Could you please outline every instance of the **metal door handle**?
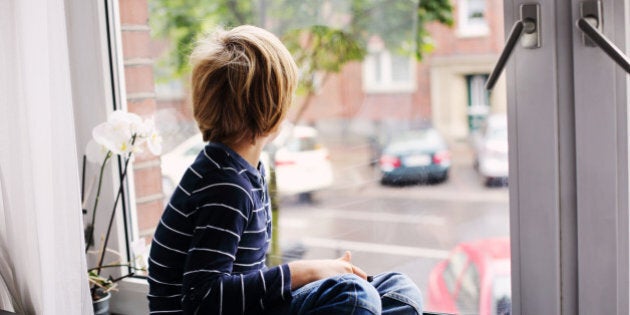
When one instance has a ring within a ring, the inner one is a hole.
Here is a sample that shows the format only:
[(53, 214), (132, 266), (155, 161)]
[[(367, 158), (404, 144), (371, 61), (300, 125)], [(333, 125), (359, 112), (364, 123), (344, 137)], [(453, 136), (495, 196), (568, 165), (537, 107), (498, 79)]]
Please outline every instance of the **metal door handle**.
[(522, 35), (525, 34), (522, 39), (522, 47), (532, 49), (541, 47), (540, 40), (540, 13), (539, 4), (523, 4), (521, 7), (521, 19), (516, 21), (508, 37), (505, 47), (487, 81), (485, 87), (488, 91), (492, 90), (498, 79), (515, 47), (517, 42)]
[(593, 42), (598, 46), (620, 66), (628, 73), (630, 73), (630, 62), (623, 52), (604, 36), (593, 24), (597, 25), (599, 24), (599, 20), (591, 16), (578, 19), (577, 24), (578, 28), (583, 31), (586, 36)]

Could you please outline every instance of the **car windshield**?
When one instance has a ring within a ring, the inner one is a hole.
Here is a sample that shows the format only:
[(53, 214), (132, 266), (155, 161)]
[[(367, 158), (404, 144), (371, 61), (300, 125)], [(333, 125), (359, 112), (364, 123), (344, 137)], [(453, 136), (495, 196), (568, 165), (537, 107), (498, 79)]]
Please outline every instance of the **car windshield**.
[(422, 131), (418, 131), (405, 133), (394, 138), (390, 145), (388, 145), (386, 151), (392, 154), (413, 150), (432, 150), (441, 149), (444, 144), (442, 140), (435, 130), (426, 130)]

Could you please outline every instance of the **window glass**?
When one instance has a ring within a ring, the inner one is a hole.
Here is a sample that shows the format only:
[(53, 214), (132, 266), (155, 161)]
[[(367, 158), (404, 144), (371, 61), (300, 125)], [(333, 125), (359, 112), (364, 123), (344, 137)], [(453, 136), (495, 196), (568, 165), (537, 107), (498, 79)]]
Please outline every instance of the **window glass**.
[(410, 68), (411, 63), (409, 57), (404, 57), (396, 55), (391, 55), (392, 71), (392, 81), (397, 82), (407, 82), (411, 80), (411, 66)]
[(489, 34), (489, 29), (488, 12), (490, 8), (487, 8), (486, 0), (458, 0), (459, 19), (458, 24), (459, 24), (458, 31), (460, 36), (484, 36)]
[(364, 82), (364, 90), (372, 92), (382, 92), (386, 93), (391, 91), (404, 89), (409, 90), (413, 90), (414, 75), (412, 71), (414, 64), (413, 59), (409, 56), (404, 56), (385, 50), (381, 50), (376, 52), (372, 52), (364, 59), (364, 70), (362, 75)]
[[(121, 6), (122, 31), (129, 110), (154, 116), (163, 140), (163, 156), (153, 160), (139, 158), (134, 161), (136, 201), (129, 241), (143, 238), (148, 245), (164, 207), (183, 174), (204, 145), (192, 114), (187, 56), (196, 38), (219, 25), (253, 24), (271, 30), (289, 48), (300, 69), (300, 86), (280, 134), (265, 150), (261, 160), (276, 173), (277, 190), (274, 213), (275, 231), (268, 263), (273, 264), (299, 259), (334, 259), (350, 249), (353, 263), (373, 275), (393, 270), (407, 274), (424, 293), (426, 310), (449, 313), (479, 313), (479, 305), (491, 303), (492, 295), (481, 296), (493, 282), (480, 282), (491, 273), (509, 277), (509, 266), (498, 270), (493, 262), (509, 257), (509, 233), (507, 137), (493, 137), (507, 133), (505, 127), (484, 137), (478, 127), (506, 117), (506, 101), (502, 83), (491, 95), (482, 89), (487, 75), (492, 69), (501, 48), (482, 37), (462, 38), (462, 24), (470, 31), (480, 25), (494, 38), (503, 38), (503, 20), (488, 20), (503, 16), (502, 1), (439, 1), (440, 7), (428, 1), (272, 0), (240, 1), (151, 1), (144, 17), (133, 18), (138, 8)], [(482, 60), (477, 56), (495, 56)]]
[(466, 12), (468, 23), (485, 23), (485, 5), (486, 0), (468, 0), (467, 12)]

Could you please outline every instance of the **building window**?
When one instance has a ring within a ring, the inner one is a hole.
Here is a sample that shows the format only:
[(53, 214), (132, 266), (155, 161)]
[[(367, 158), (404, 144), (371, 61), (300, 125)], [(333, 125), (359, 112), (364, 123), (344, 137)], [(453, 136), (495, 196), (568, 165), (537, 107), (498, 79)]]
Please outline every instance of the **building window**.
[(363, 65), (363, 87), (365, 92), (370, 93), (407, 92), (413, 92), (415, 89), (415, 62), (412, 57), (394, 54), (384, 49), (373, 51), (365, 58)]
[(457, 34), (462, 37), (486, 36), (489, 32), (486, 5), (486, 0), (459, 0), (458, 14), (459, 14)]
[(485, 83), (488, 77), (487, 74), (466, 75), (468, 98), (468, 113), (469, 131), (475, 131), (479, 129), (482, 123), (488, 115), (490, 106), (489, 92), (485, 88)]

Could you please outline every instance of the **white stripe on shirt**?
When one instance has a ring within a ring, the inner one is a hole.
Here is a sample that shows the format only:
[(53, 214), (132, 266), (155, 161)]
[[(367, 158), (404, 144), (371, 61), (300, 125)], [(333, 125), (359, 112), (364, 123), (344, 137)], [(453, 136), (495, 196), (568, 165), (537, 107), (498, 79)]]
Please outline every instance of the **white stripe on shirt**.
[(153, 257), (149, 256), (149, 260), (159, 266), (164, 268), (168, 268), (170, 269), (174, 267), (172, 267), (166, 266), (166, 265), (159, 263), (152, 258)]
[(199, 226), (195, 228), (195, 230), (200, 229), (212, 229), (225, 232), (230, 234), (236, 237), (240, 242), (240, 235), (237, 234), (230, 230), (221, 228), (211, 225), (207, 225), (205, 226)]
[(210, 273), (227, 274), (218, 270), (200, 269), (197, 270), (193, 270), (183, 273), (183, 276), (185, 276), (189, 274), (201, 272)]
[(236, 212), (245, 219), (248, 220), (247, 216), (246, 216), (238, 209), (225, 204), (219, 203), (210, 203), (200, 206), (199, 208), (207, 207), (211, 207), (216, 206), (222, 207)]
[(149, 279), (155, 282), (167, 285), (176, 286), (182, 286), (182, 284), (180, 283), (170, 283), (159, 281), (153, 278), (149, 275), (148, 278)]
[(242, 313), (245, 314), (245, 294), (244, 283), (243, 276), (241, 273), (240, 277), (241, 283), (242, 303)]
[(267, 288), (266, 289), (266, 284), (264, 276), (262, 272), (262, 269), (259, 269), (259, 273), (262, 280), (264, 293), (266, 294)]
[(161, 217), (160, 222), (161, 224), (168, 229), (174, 232), (185, 236), (192, 237), (193, 235), (191, 234), (182, 232), (169, 226), (164, 222), (162, 218)]
[(281, 286), (280, 284), (281, 290), (281, 296), (283, 300), (285, 299), (284, 296), (284, 275), (282, 267), (281, 266), (277, 268), (281, 269), (280, 270), (281, 278)]
[(196, 193), (203, 190), (217, 186), (231, 186), (236, 187), (242, 190), (247, 195), (250, 200), (253, 206), (254, 203), (253, 199), (248, 191), (242, 187), (236, 184), (225, 182), (221, 182), (223, 183), (218, 183), (205, 186), (194, 191), (192, 192), (195, 193)]
[(207, 248), (199, 248), (195, 247), (189, 249), (189, 252), (196, 251), (202, 251), (213, 252), (217, 253), (222, 254), (231, 258), (233, 259), (231, 260), (235, 260), (235, 256), (232, 255), (226, 252), (221, 251), (213, 249)]
[(246, 250), (254, 250), (256, 251), (262, 249), (260, 248), (248, 247), (242, 246), (238, 246), (237, 249)]
[(261, 233), (267, 230), (267, 227), (265, 227), (259, 230), (249, 231), (245, 231), (242, 233), (247, 234), (252, 234)]
[(167, 310), (155, 311), (151, 311), (150, 314), (154, 314), (171, 313), (180, 313), (182, 312), (181, 308), (180, 310)]
[(154, 235), (153, 241), (162, 247), (168, 249), (172, 251), (186, 255), (187, 254), (186, 252), (171, 248), (163, 244), (156, 239)]
[(204, 151), (204, 155), (218, 168), (221, 168), (221, 166), (208, 155), (205, 149), (202, 151)]
[(223, 283), (221, 279), (220, 284), (220, 297), (219, 302), (220, 300), (219, 309), (219, 314), (222, 315), (222, 311), (223, 297)]
[(174, 210), (181, 215), (187, 218), (189, 216), (187, 215), (178, 209), (176, 208), (169, 202), (168, 205), (170, 208)]
[(266, 259), (263, 259), (260, 261), (248, 264), (242, 263), (237, 263), (235, 262), (232, 264), (238, 266), (243, 267), (249, 267), (257, 265), (265, 262)]
[(181, 294), (177, 294), (165, 296), (161, 296), (149, 294), (146, 295), (149, 297), (164, 298), (168, 298), (179, 297), (183, 295)]
[(179, 187), (186, 195), (190, 196), (192, 194), (186, 190), (180, 185), (178, 185), (178, 189)]
[(195, 175), (196, 175), (200, 178), (203, 178), (203, 176), (193, 169), (191, 165), (189, 168)]

